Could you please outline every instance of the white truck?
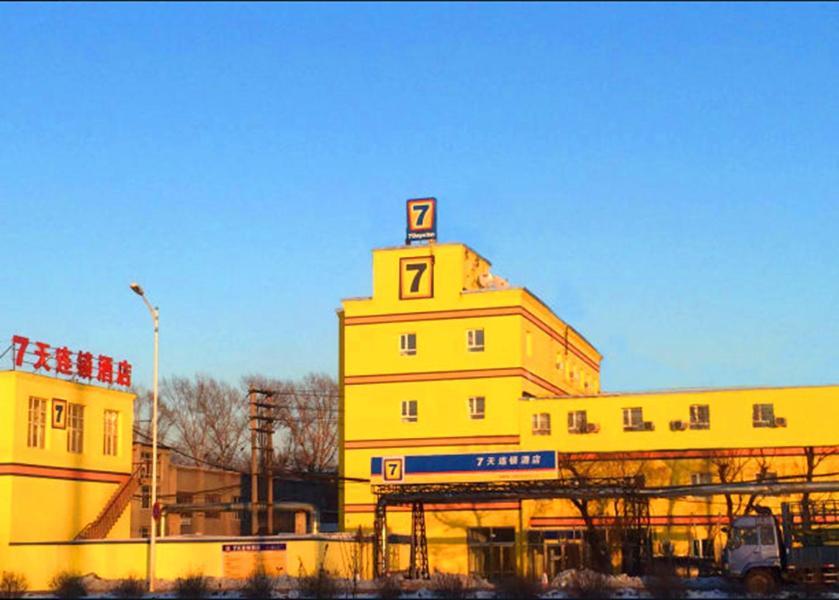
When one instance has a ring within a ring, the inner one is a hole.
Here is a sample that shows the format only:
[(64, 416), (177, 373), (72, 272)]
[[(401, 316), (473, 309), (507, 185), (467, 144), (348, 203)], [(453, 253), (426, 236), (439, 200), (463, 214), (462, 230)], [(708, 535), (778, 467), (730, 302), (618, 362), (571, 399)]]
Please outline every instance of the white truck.
[(770, 510), (760, 507), (755, 515), (737, 517), (732, 525), (723, 557), (723, 566), (726, 574), (743, 582), (750, 593), (764, 594), (773, 592), (782, 582), (809, 582), (830, 584), (836, 582), (839, 563), (839, 505), (835, 500), (817, 503), (783, 503), (780, 522)]

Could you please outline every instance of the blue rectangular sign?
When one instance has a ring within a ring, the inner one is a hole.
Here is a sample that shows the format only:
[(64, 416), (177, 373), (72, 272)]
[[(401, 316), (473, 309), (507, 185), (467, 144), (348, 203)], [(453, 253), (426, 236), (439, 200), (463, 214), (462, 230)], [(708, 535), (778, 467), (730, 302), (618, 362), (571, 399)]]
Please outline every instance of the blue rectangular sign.
[[(446, 473), (473, 473), (507, 471), (532, 471), (556, 468), (556, 455), (554, 451), (548, 451), (478, 453), (442, 455), (420, 455), (404, 457), (404, 476), (423, 474)], [(382, 457), (372, 457), (371, 462), (371, 475), (382, 476)]]

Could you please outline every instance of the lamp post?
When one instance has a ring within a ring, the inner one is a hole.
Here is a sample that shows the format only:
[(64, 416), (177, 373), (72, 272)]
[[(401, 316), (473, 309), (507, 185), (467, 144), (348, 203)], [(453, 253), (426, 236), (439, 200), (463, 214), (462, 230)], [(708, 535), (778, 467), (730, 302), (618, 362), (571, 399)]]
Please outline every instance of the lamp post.
[(150, 592), (155, 592), (155, 560), (156, 538), (157, 531), (155, 513), (157, 509), (157, 466), (158, 460), (157, 456), (158, 446), (158, 361), (159, 309), (153, 306), (146, 297), (142, 288), (138, 283), (134, 282), (130, 284), (131, 290), (141, 297), (152, 316), (154, 328), (153, 388), (152, 427), (152, 454), (151, 517), (147, 575), (148, 581), (148, 588)]

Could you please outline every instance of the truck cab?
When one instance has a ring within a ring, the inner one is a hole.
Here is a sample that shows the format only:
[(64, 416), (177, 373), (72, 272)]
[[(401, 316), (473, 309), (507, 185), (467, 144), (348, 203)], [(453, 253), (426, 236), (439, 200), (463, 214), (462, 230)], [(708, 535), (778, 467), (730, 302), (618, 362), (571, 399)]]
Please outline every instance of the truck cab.
[(734, 520), (723, 556), (725, 570), (729, 575), (744, 579), (749, 591), (767, 592), (776, 586), (779, 575), (785, 567), (785, 557), (779, 534), (778, 524), (772, 514), (760, 514), (751, 516), (741, 516)]

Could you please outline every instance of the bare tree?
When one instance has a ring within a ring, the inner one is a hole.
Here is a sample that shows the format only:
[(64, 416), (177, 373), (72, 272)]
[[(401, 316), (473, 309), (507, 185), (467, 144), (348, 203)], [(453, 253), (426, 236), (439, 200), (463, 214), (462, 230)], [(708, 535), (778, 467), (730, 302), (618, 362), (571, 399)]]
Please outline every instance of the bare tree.
[(333, 471), (337, 468), (338, 418), (338, 384), (331, 376), (321, 373), (311, 373), (296, 381), (272, 379), (254, 374), (243, 379), (244, 386), (249, 389), (254, 388), (272, 392), (277, 406), (278, 442), (275, 463), (281, 468), (312, 473)]
[(160, 410), (162, 417), (171, 425), (167, 428), (171, 433), (167, 442), (180, 452), (172, 458), (199, 465), (206, 464), (233, 469), (243, 468), (248, 425), (244, 401), (240, 392), (232, 386), (207, 375), (200, 374), (191, 379), (176, 376), (164, 379), (161, 387)]
[[(152, 391), (140, 386), (132, 386), (129, 391), (135, 395), (134, 404), (134, 434), (135, 440), (144, 443), (151, 443), (152, 439), (152, 417), (153, 395)], [(167, 411), (160, 411), (158, 418), (158, 434), (161, 439), (165, 438), (172, 424), (167, 417)]]
[[(757, 457), (753, 458), (728, 455), (722, 455), (712, 458), (710, 462), (715, 471), (720, 483), (724, 484), (745, 481), (748, 473), (754, 470), (754, 479), (760, 481), (765, 479), (770, 465), (769, 461), (762, 453)], [(762, 496), (758, 494), (751, 494), (747, 495), (727, 493), (724, 495), (728, 520), (731, 525), (737, 516), (748, 514), (753, 511), (759, 500)]]
[[(823, 462), (829, 458), (835, 456), (835, 447), (823, 448), (817, 448), (812, 446), (804, 447), (804, 480), (808, 483), (813, 482), (815, 477), (816, 471)], [(803, 492), (801, 496), (801, 509), (803, 525), (808, 530), (811, 526), (811, 496), (810, 492)]]

